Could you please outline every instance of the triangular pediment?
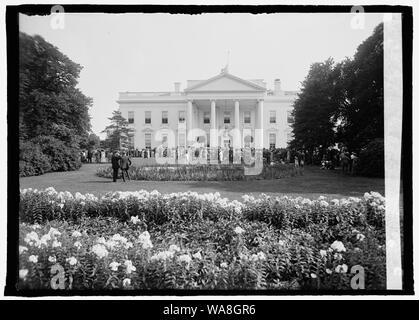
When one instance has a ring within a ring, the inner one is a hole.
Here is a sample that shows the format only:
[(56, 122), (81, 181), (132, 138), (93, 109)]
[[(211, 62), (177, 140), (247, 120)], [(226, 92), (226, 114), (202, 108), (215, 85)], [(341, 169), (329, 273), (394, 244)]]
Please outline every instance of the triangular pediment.
[(192, 86), (185, 89), (186, 92), (206, 92), (229, 91), (227, 92), (238, 91), (248, 92), (250, 91), (259, 92), (267, 90), (264, 87), (260, 86), (255, 83), (245, 80), (235, 76), (228, 73), (222, 73), (207, 80), (202, 81)]

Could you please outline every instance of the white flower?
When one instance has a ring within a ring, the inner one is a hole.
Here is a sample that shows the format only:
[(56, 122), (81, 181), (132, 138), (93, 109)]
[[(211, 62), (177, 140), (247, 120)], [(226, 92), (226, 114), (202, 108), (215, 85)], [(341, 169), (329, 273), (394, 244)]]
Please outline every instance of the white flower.
[(140, 234), (139, 238), (139, 242), (142, 244), (142, 248), (145, 249), (149, 249), (153, 247), (153, 245), (150, 239), (150, 235), (148, 231), (144, 231), (144, 232)]
[(21, 254), (28, 250), (28, 248), (24, 246), (19, 246), (19, 254)]
[(324, 200), (327, 198), (323, 196), (319, 196), (318, 199), (319, 200)]
[(356, 239), (359, 241), (363, 241), (365, 239), (365, 235), (364, 235), (360, 233), (359, 232), (356, 236)]
[(185, 262), (189, 264), (192, 260), (190, 256), (188, 255), (190, 254), (182, 254), (184, 255), (180, 255), (178, 258), (179, 261), (181, 262)]
[(119, 241), (125, 243), (127, 242), (127, 238), (124, 237), (119, 234), (114, 234), (116, 235), (113, 235), (111, 239), (114, 241)]
[(53, 237), (61, 235), (61, 231), (60, 233), (56, 228), (51, 227), (49, 231), (49, 235)]
[(107, 256), (108, 254), (108, 252), (106, 248), (103, 244), (97, 244), (92, 247), (92, 252), (96, 254), (98, 257), (99, 258), (103, 258)]
[(328, 274), (332, 274), (333, 271), (331, 269), (327, 268), (326, 269), (326, 273)]
[(78, 249), (79, 249), (83, 246), (82, 245), (80, 241), (76, 241), (74, 244), (74, 246)]
[(331, 202), (333, 205), (339, 205), (340, 201), (337, 199), (332, 199)]
[(328, 202), (327, 202), (323, 200), (320, 201), (320, 206), (324, 207), (328, 207), (329, 206)]
[(343, 265), (339, 265), (335, 268), (335, 272), (338, 273), (346, 273), (348, 269), (348, 266), (345, 264), (341, 264)]
[(29, 256), (28, 261), (33, 263), (37, 263), (38, 261), (38, 256), (34, 255), (30, 255), (32, 256)]
[(306, 204), (311, 205), (312, 203), (313, 202), (309, 199), (305, 198), (306, 199), (303, 199), (301, 203), (304, 204)]
[(133, 265), (131, 260), (125, 260), (124, 264), (126, 267), (126, 272), (127, 274), (131, 274), (134, 271), (136, 271), (136, 267), (134, 266)]
[(131, 242), (126, 242), (124, 245), (125, 249), (128, 249), (133, 247), (133, 243)]
[(222, 262), (220, 265), (221, 268), (227, 268), (228, 266), (229, 265), (225, 262)]
[(140, 222), (140, 218), (139, 220), (138, 216), (132, 216), (130, 220), (133, 224), (136, 224)]
[(65, 204), (61, 203), (58, 205), (62, 210), (64, 206), (64, 205)]
[(61, 247), (61, 242), (60, 242), (56, 240), (54, 240), (52, 244), (52, 247)]
[(110, 263), (109, 266), (110, 267), (112, 271), (117, 271), (119, 266), (122, 264), (119, 263), (114, 261)]
[(169, 250), (170, 251), (175, 252), (179, 252), (180, 250), (180, 249), (177, 245), (174, 244), (170, 245)]
[(339, 260), (341, 260), (343, 258), (341, 254), (339, 253), (335, 253), (334, 255), (334, 259)]
[(338, 252), (345, 252), (346, 250), (346, 249), (342, 242), (336, 240), (336, 241), (333, 242), (331, 246), (332, 249)]
[(21, 279), (25, 279), (28, 273), (28, 270), (26, 269), (23, 269), (19, 270), (19, 276)]
[(320, 255), (323, 259), (324, 258), (327, 256), (327, 251), (325, 250), (320, 250)]
[(354, 250), (354, 252), (358, 252), (357, 253), (362, 251), (359, 247), (355, 247)]
[(46, 246), (49, 244), (46, 242), (51, 240), (51, 236), (48, 232), (48, 234), (43, 235), (40, 240), (40, 244), (42, 244)]
[(282, 240), (279, 240), (278, 243), (279, 246), (282, 246), (286, 243)]
[(262, 261), (262, 260), (266, 260), (266, 256), (261, 250), (259, 253), (258, 251), (257, 257), (258, 255), (258, 259)]
[(30, 233), (26, 234), (25, 238), (24, 239), (25, 243), (32, 246), (34, 245), (38, 245), (38, 244), (40, 241), (38, 235), (35, 231), (31, 231)]
[(310, 274), (311, 278), (315, 279), (316, 277), (317, 279), (317, 275), (313, 273)]
[(49, 256), (48, 261), (52, 263), (56, 263), (56, 257), (54, 256)]
[(163, 261), (170, 258), (173, 258), (174, 254), (174, 251), (170, 251), (171, 250), (167, 251), (163, 251), (158, 253), (154, 255), (149, 259), (152, 261)]
[(241, 234), (245, 232), (245, 230), (238, 226), (234, 229), (234, 231), (235, 233), (240, 235)]
[(79, 231), (75, 231), (72, 233), (72, 237), (79, 237), (83, 235), (79, 232)]
[(202, 260), (202, 256), (200, 252), (198, 252), (194, 254), (193, 253), (192, 257), (200, 260), (201, 258)]
[(70, 265), (74, 265), (77, 264), (77, 259), (74, 257), (69, 257), (71, 258), (67, 258), (66, 260)]
[(123, 281), (123, 287), (127, 287), (131, 285), (131, 279), (127, 278), (126, 277)]

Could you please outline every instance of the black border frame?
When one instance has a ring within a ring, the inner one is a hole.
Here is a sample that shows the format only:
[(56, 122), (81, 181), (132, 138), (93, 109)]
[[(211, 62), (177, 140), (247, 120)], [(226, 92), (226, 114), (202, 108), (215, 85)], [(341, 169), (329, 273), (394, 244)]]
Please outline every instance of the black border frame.
[[(36, 297), (43, 296), (91, 296), (95, 295), (116, 296), (172, 296), (223, 295), (227, 296), (242, 295), (274, 296), (319, 295), (414, 295), (413, 284), (413, 245), (412, 178), (412, 50), (413, 22), (412, 7), (405, 6), (373, 5), (363, 6), (365, 13), (376, 13), (395, 12), (402, 13), (403, 59), (403, 112), (402, 145), (402, 170), (401, 174), (403, 189), (403, 254), (402, 258), (403, 272), (403, 290), (364, 290), (360, 291), (348, 290), (291, 291), (219, 290), (205, 290), (195, 291), (189, 290), (111, 291), (107, 290), (87, 291), (17, 290), (15, 286), (17, 277), (18, 253), (18, 232), (19, 184), (18, 165), (19, 161), (18, 134), (18, 105), (19, 79), (18, 75), (19, 61), (19, 33), (18, 14), (37, 15), (49, 15), (52, 5), (38, 5), (6, 6), (7, 60), (7, 91), (8, 109), (7, 113), (8, 129), (8, 190), (7, 204), (8, 208), (7, 263), (7, 276), (4, 294), (10, 296)], [(65, 11), (69, 13), (79, 12), (84, 13), (101, 12), (106, 13), (125, 13), (129, 12), (152, 13), (189, 14), (214, 13), (250, 13), (254, 14), (267, 13), (350, 13), (352, 6), (274, 5), (211, 5), (75, 5), (65, 4)]]

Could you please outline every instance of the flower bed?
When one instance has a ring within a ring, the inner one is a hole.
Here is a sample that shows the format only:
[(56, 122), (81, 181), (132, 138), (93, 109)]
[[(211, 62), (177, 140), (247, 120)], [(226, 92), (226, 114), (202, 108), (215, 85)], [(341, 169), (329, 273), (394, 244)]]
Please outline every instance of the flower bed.
[[(246, 175), (244, 166), (240, 165), (229, 165), (163, 165), (131, 166), (129, 172), (131, 179), (136, 180), (169, 181), (232, 181), (243, 180), (266, 179), (278, 179), (295, 175), (293, 166), (288, 164), (265, 165), (261, 173), (257, 175)], [(97, 170), (97, 175), (103, 177), (112, 178), (112, 167), (103, 167)]]
[(363, 197), (328, 201), (322, 198), (312, 201), (307, 199), (263, 196), (256, 198), (245, 196), (242, 202), (225, 200), (217, 194), (182, 193), (166, 195), (155, 192), (115, 192), (99, 197), (61, 192), (49, 188), (43, 191), (25, 189), (21, 191), (20, 212), (20, 260), (18, 289), (51, 289), (51, 269), (64, 271), (66, 282), (54, 284), (67, 289), (307, 289), (350, 289), (351, 269), (358, 264), (365, 270), (365, 289), (385, 289), (384, 200), (378, 193), (367, 194)]

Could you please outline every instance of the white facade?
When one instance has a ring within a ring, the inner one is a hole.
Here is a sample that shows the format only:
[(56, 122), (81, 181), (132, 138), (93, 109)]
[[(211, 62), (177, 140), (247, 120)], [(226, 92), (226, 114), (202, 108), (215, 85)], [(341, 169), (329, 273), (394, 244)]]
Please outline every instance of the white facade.
[(275, 81), (274, 90), (267, 90), (264, 80), (243, 80), (223, 70), (220, 74), (207, 80), (188, 80), (187, 87), (184, 91), (180, 91), (180, 83), (175, 83), (175, 92), (121, 92), (117, 101), (123, 117), (127, 118), (135, 132), (133, 140), (134, 148), (142, 149), (147, 147), (154, 148), (162, 145), (162, 141), (166, 141), (170, 147), (196, 145), (215, 147), (231, 146), (235, 148), (250, 147), (278, 148), (287, 146), (287, 142), (291, 139), (291, 126), (292, 119), (290, 115), (297, 92), (293, 91), (282, 91), (279, 80)]

